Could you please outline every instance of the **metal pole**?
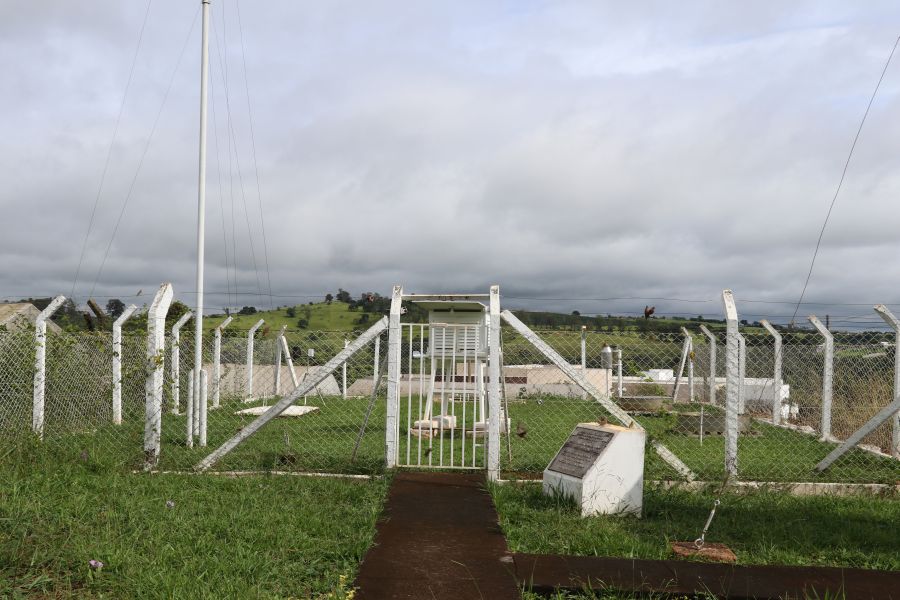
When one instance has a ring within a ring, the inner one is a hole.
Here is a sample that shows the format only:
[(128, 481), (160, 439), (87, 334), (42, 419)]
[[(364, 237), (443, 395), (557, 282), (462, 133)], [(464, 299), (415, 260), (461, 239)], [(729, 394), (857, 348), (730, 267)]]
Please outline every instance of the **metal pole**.
[(621, 348), (617, 348), (617, 385), (618, 397), (622, 399), (623, 393), (623, 371), (622, 352)]
[(222, 330), (232, 321), (233, 317), (229, 316), (215, 329), (213, 363), (213, 408), (218, 408), (220, 405), (221, 365), (221, 352)]
[(709, 349), (710, 368), (708, 387), (708, 396), (707, 401), (711, 404), (715, 404), (716, 398), (716, 380), (717, 340), (713, 333), (704, 325), (700, 325), (700, 329), (707, 337), (709, 341), (710, 351)]
[[(774, 424), (779, 424), (781, 420), (781, 403), (782, 375), (782, 336), (766, 319), (759, 322), (774, 338), (774, 361), (772, 419)], [(788, 418), (791, 418), (789, 413)]]
[(732, 290), (724, 290), (722, 294), (726, 323), (726, 358), (725, 362), (726, 378), (726, 391), (725, 410), (726, 414), (725, 467), (726, 473), (732, 476), (736, 476), (738, 467), (738, 406), (740, 398), (739, 337), (737, 312)]
[(832, 441), (831, 428), (832, 397), (833, 395), (833, 365), (834, 355), (833, 336), (823, 324), (818, 319), (815, 315), (811, 315), (807, 318), (825, 339), (822, 393), (821, 436), (821, 441)]
[[(346, 401), (347, 395), (347, 365), (346, 360), (342, 365), (342, 396)], [(349, 341), (345, 339), (344, 342), (344, 349), (349, 345)]]
[[(581, 339), (580, 343), (581, 359), (581, 368), (583, 376), (587, 378), (586, 367), (586, 326), (582, 325), (581, 330)], [(582, 398), (587, 399), (587, 393), (583, 391), (582, 394)]]
[(205, 221), (206, 171), (207, 103), (208, 57), (209, 6), (211, 0), (202, 0), (202, 28), (200, 104), (199, 161), (198, 187), (197, 261), (196, 280), (195, 339), (194, 378), (192, 382), (195, 399), (200, 397), (200, 375), (202, 368), (203, 351), (202, 336), (204, 293), (204, 267)]

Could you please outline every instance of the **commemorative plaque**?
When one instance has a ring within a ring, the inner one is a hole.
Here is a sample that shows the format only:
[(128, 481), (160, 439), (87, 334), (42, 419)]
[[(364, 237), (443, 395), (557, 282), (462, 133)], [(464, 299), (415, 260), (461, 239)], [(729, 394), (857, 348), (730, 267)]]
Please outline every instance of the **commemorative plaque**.
[(582, 423), (577, 425), (544, 472), (543, 489), (545, 494), (562, 494), (573, 497), (580, 506), (583, 516), (598, 514), (641, 514), (642, 504), (645, 431), (595, 423)]

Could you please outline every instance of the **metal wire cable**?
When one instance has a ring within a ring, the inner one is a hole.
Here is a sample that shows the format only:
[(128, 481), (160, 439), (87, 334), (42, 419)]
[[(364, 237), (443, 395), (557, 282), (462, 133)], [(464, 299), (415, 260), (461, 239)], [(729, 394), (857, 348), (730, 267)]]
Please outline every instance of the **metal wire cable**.
[(84, 238), (69, 297), (74, 300), (76, 286), (86, 251), (87, 244), (92, 230), (111, 158), (113, 148), (116, 140), (129, 90), (132, 82), (137, 59), (142, 45), (143, 36), (149, 16), (152, 0), (148, 0), (134, 53), (132, 59), (126, 84), (120, 104), (113, 131), (102, 171), (98, 189), (91, 212), (87, 231)]
[(805, 282), (791, 320), (791, 324), (793, 324), (808, 287), (824, 233), (843, 184), (856, 146), (862, 130), (875, 98), (900, 40), (899, 35), (894, 44), (871, 96), (858, 128), (849, 152), (839, 181), (819, 234)]

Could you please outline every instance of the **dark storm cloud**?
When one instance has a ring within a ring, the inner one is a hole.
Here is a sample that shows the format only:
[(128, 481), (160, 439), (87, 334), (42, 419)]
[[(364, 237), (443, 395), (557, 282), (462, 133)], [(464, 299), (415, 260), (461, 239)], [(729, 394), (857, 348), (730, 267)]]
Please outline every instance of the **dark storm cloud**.
[[(638, 311), (644, 301), (532, 301), (518, 298), (668, 297), (705, 300), (696, 304), (656, 301), (659, 311), (718, 314), (717, 292), (728, 286), (745, 299), (795, 299), (801, 291), (815, 240), (863, 109), (897, 32), (890, 29), (900, 13), (890, 2), (851, 6), (844, 3), (664, 3), (623, 6), (619, 3), (241, 3), (241, 12), (259, 180), (254, 175), (236, 4), (213, 1), (207, 231), (207, 289), (255, 291), (267, 285), (266, 256), (274, 294), (322, 293), (338, 289), (388, 291), (395, 282), (417, 291), (472, 291), (499, 282), (512, 304), (589, 312)], [(0, 296), (69, 293), (144, 12), (145, 3), (6, 3), (0, 10), (0, 68), (7, 86), (0, 98), (3, 239)], [(169, 279), (188, 302), (194, 286), (199, 27), (197, 22), (94, 294), (126, 296)], [(897, 302), (900, 178), (897, 174), (899, 64), (888, 70), (826, 234), (807, 299), (820, 302)], [(90, 292), (196, 10), (196, 3), (154, 1), (75, 295)], [(266, 299), (213, 293), (208, 305), (268, 303)], [(268, 245), (263, 247), (259, 208), (261, 198)], [(791, 312), (786, 304), (763, 314)]]

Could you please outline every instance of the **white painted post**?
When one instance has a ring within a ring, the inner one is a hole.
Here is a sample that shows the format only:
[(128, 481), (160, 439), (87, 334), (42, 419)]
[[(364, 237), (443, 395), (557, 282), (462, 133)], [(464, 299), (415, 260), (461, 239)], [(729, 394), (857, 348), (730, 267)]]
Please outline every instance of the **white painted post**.
[(158, 464), (161, 447), (161, 417), (164, 375), (165, 318), (173, 298), (173, 289), (171, 283), (164, 283), (157, 292), (148, 312), (147, 324), (148, 328), (147, 345), (147, 374), (145, 386), (145, 426), (144, 435), (145, 469), (150, 470)]
[(725, 471), (732, 476), (736, 476), (738, 471), (738, 411), (740, 399), (740, 334), (738, 330), (738, 320), (736, 307), (732, 291), (727, 289), (722, 292), (722, 296), (726, 321), (726, 358), (725, 362), (726, 378), (726, 396), (725, 405), (726, 419), (725, 452)]
[(207, 434), (208, 386), (207, 370), (203, 369), (200, 374), (199, 423), (199, 445), (204, 448), (207, 444)]
[(687, 353), (686, 354), (688, 370), (689, 398), (689, 402), (694, 402), (695, 398), (694, 387), (694, 360), (693, 337), (691, 333), (684, 327), (681, 327), (682, 334), (685, 336)]
[(225, 327), (230, 324), (233, 319), (233, 316), (228, 316), (222, 323), (215, 328), (214, 339), (213, 364), (213, 408), (220, 408), (221, 369), (221, 355), (222, 333)]
[(834, 355), (833, 336), (829, 330), (821, 323), (815, 315), (811, 315), (807, 318), (811, 323), (825, 339), (822, 393), (821, 432), (821, 441), (833, 441), (831, 433), (831, 421), (833, 386), (833, 367)]
[(677, 370), (673, 389), (672, 400), (674, 402), (678, 402), (678, 392), (679, 392), (683, 377), (685, 365), (689, 357), (691, 342), (691, 336), (683, 326), (682, 329), (683, 339), (682, 350), (679, 365)]
[(623, 393), (623, 371), (622, 352), (621, 348), (617, 348), (617, 379), (618, 397), (622, 399)]
[(247, 389), (246, 389), (244, 402), (251, 402), (253, 399), (253, 374), (254, 352), (254, 337), (256, 332), (259, 328), (264, 323), (264, 319), (259, 319), (253, 327), (248, 331), (247, 345), (246, 368), (247, 373), (246, 380)]
[[(172, 326), (171, 335), (171, 345), (172, 349), (171, 358), (172, 363), (170, 367), (172, 381), (171, 386), (172, 403), (171, 412), (176, 415), (180, 413), (180, 329), (193, 315), (193, 311), (188, 311)], [(192, 409), (189, 404), (186, 408), (187, 414), (190, 415)], [(190, 379), (190, 384), (193, 388), (193, 379)]]
[[(894, 329), (895, 333), (895, 346), (894, 350), (895, 356), (893, 392), (894, 399), (900, 397), (900, 322), (888, 309), (885, 305), (879, 304), (873, 308), (882, 318), (886, 323)], [(892, 441), (890, 450), (890, 454), (895, 458), (900, 458), (900, 412), (896, 412), (893, 417), (892, 434)]]
[[(502, 375), (500, 364), (500, 296), (498, 284), (490, 287), (489, 314), (489, 334), (488, 342), (489, 348), (488, 381), (488, 403), (489, 421), (487, 455), (487, 477), (489, 481), (497, 481), (500, 477), (500, 422), (501, 414), (500, 391), (500, 379)], [(582, 328), (582, 371), (585, 367), (585, 329)]]
[(121, 393), (122, 383), (122, 325), (138, 308), (133, 304), (128, 306), (114, 322), (112, 328), (113, 350), (113, 362), (112, 366), (113, 374), (113, 392), (112, 403), (113, 423), (117, 425), (121, 424), (122, 420), (122, 397)]
[(33, 412), (32, 427), (34, 432), (42, 439), (44, 434), (45, 410), (46, 360), (46, 322), (65, 301), (65, 296), (59, 295), (53, 299), (47, 307), (35, 319), (35, 363), (33, 383)]
[[(199, 412), (194, 410), (195, 403), (194, 386), (189, 385), (186, 406), (186, 444), (188, 448), (193, 448), (194, 438), (198, 432), (198, 428), (195, 421), (195, 415)], [(189, 381), (194, 382), (194, 368), (189, 371)]]
[[(397, 465), (399, 456), (399, 416), (400, 396), (399, 391), (401, 339), (401, 329), (400, 322), (402, 303), (402, 286), (397, 285), (393, 287), (389, 323), (388, 354), (388, 377), (385, 460), (387, 468), (392, 468)], [(376, 357), (379, 348), (376, 344)], [(377, 383), (377, 365), (376, 367), (376, 385)]]
[(281, 376), (280, 378), (282, 359), (282, 347), (281, 340), (284, 336), (287, 326), (283, 325), (279, 331), (275, 339), (275, 356), (274, 361), (275, 368), (273, 388), (273, 396), (277, 396), (280, 395), (281, 383)]
[(746, 412), (746, 397), (745, 393), (746, 373), (746, 340), (743, 334), (739, 334), (738, 338), (739, 344), (739, 386), (738, 388), (739, 392), (738, 413), (742, 415)]
[(281, 340), (282, 349), (290, 372), (293, 386), (295, 388), (299, 385), (293, 363), (290, 349), (288, 345), (285, 337), (283, 336)]
[[(343, 399), (347, 400), (347, 365), (346, 360), (342, 365), (342, 395)], [(347, 348), (349, 344), (349, 341), (345, 339), (344, 342), (344, 348)]]
[(709, 342), (709, 349), (710, 370), (708, 386), (708, 401), (711, 405), (716, 403), (716, 372), (717, 350), (717, 341), (715, 336), (706, 326), (701, 324), (700, 329), (706, 336)]
[[(580, 350), (581, 352), (581, 370), (585, 377), (587, 377), (586, 368), (586, 326), (582, 325), (581, 330)], [(582, 392), (582, 398), (586, 399), (587, 397), (586, 392)]]
[(766, 320), (761, 320), (760, 323), (774, 339), (773, 395), (772, 414), (772, 418), (773, 424), (779, 424), (781, 420), (781, 413), (782, 409), (781, 400), (781, 390), (783, 385), (782, 364), (783, 357), (782, 352), (782, 335)]

